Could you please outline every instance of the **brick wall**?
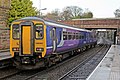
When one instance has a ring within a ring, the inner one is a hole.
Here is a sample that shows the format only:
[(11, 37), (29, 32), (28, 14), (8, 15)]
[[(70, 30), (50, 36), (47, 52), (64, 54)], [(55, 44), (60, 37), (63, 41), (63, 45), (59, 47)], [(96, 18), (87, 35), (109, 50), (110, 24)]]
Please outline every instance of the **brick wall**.
[(99, 29), (101, 28), (104, 29), (102, 28), (107, 29), (116, 29), (117, 31), (118, 38), (119, 40), (119, 45), (120, 43), (120, 18), (92, 18), (94, 19), (90, 18), (92, 19), (77, 19), (64, 21), (60, 21), (58, 22), (70, 25), (75, 26), (82, 28), (93, 29), (97, 29), (98, 28)]
[[(96, 25), (101, 25), (99, 26), (98, 27), (96, 26), (96, 28), (102, 28), (100, 26), (107, 25), (120, 25), (120, 19), (112, 18), (108, 19), (110, 18), (106, 19), (101, 19), (97, 18), (99, 19), (83, 19), (85, 20), (82, 19), (74, 20), (60, 21), (59, 22), (71, 25), (76, 25), (74, 26), (78, 25), (76, 26), (80, 25), (79, 26), (83, 25), (81, 26), (90, 25), (94, 25), (92, 26)], [(86, 28), (85, 26), (84, 28)], [(116, 28), (116, 27), (115, 26), (115, 28)]]
[(0, 50), (9, 49), (9, 33), (10, 35), (9, 31), (9, 27), (7, 23), (7, 20), (9, 16), (10, 2), (12, 0), (0, 0)]

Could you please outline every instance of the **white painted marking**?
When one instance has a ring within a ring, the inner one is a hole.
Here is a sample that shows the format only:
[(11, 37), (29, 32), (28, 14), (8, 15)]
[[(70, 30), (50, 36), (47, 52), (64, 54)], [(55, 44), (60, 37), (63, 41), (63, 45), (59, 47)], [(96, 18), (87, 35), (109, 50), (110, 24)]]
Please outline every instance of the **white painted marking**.
[(108, 51), (107, 53), (98, 65), (89, 76), (86, 80), (89, 80), (94, 73), (101, 64), (110, 51), (112, 47), (111, 45), (111, 47)]
[(91, 31), (84, 29), (77, 28), (70, 26), (69, 26), (58, 24), (45, 21), (45, 24), (52, 25), (58, 27), (71, 29), (78, 30), (82, 31), (91, 32)]

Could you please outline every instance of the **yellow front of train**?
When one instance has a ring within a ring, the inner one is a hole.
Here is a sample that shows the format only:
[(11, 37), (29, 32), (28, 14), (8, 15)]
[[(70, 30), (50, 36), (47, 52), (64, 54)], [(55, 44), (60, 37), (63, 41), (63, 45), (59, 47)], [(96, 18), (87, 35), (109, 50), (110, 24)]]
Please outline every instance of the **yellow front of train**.
[(30, 69), (34, 68), (38, 67), (38, 65), (43, 65), (43, 63), (40, 63), (42, 59), (46, 54), (46, 26), (43, 21), (37, 20), (33, 19), (35, 20), (29, 19), (20, 19), (22, 20), (17, 20), (13, 22), (11, 26), (10, 37), (10, 52), (13, 57), (13, 60), (16, 66), (20, 68), (24, 68), (27, 69), (27, 68), (29, 69), (27, 66), (30, 66)]

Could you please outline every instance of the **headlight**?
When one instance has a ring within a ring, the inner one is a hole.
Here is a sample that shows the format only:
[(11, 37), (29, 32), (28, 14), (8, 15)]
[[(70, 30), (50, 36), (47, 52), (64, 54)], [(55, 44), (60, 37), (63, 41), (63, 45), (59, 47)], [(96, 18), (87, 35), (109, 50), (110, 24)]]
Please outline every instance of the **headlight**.
[(44, 48), (36, 48), (36, 52), (37, 51), (43, 52), (44, 50)]
[(19, 51), (19, 48), (12, 48), (12, 51)]

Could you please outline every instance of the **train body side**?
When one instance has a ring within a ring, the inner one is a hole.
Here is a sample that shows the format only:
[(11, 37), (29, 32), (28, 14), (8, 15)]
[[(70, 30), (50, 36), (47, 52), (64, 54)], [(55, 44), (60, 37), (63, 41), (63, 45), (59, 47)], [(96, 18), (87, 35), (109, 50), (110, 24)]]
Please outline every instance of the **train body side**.
[[(56, 36), (55, 35), (56, 39), (56, 48), (55, 53), (59, 54), (62, 53), (74, 50), (74, 49), (81, 48), (86, 46), (90, 46), (94, 44), (96, 44), (96, 40), (93, 36), (92, 38), (92, 32), (87, 32), (83, 31), (75, 30), (64, 28), (62, 28), (54, 26), (46, 25), (47, 26), (46, 33), (47, 36), (46, 37), (47, 41), (46, 39), (47, 43), (46, 41), (47, 44), (46, 48), (47, 50), (46, 55), (49, 55), (53, 53), (53, 51), (54, 53), (53, 48), (54, 43), (53, 45), (53, 39), (51, 37), (52, 33), (51, 35), (51, 32), (54, 27), (56, 30), (55, 32)], [(65, 41), (63, 37), (65, 37), (63, 32), (67, 32), (67, 38)], [(71, 39), (68, 39), (68, 37), (69, 35), (73, 35), (75, 36), (71, 36)], [(82, 35), (81, 36), (77, 36), (79, 38), (76, 38), (76, 34), (77, 33), (78, 35)], [(68, 34), (68, 33), (72, 33), (72, 34)], [(73, 37), (74, 37), (75, 37), (74, 40)]]

